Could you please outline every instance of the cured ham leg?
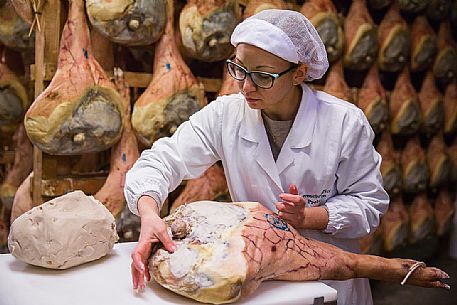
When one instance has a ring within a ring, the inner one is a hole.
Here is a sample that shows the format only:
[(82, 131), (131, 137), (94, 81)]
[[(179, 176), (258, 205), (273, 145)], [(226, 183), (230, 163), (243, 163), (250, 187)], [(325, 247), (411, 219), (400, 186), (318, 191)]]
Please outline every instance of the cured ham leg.
[(425, 238), (434, 232), (435, 221), (434, 220), (434, 212), (433, 208), (428, 199), (426, 194), (422, 193), (414, 198), (409, 210), (410, 228), (409, 243), (415, 243)]
[(126, 173), (133, 165), (139, 157), (138, 144), (130, 122), (130, 102), (129, 89), (123, 79), (122, 71), (119, 69), (115, 69), (115, 76), (116, 84), (123, 98), (125, 111), (124, 116), (124, 129), (120, 141), (111, 149), (110, 171), (105, 183), (100, 190), (96, 193), (94, 197), (107, 207), (114, 217), (119, 217), (125, 205), (125, 199), (123, 191)]
[(414, 13), (418, 13), (419, 12), (427, 7), (430, 1), (431, 0), (398, 0), (398, 2), (402, 11)]
[(152, 80), (150, 84), (146, 90), (136, 102), (133, 108), (132, 119), (132, 125), (141, 143), (149, 148), (154, 141), (162, 137), (172, 135), (179, 125), (190, 117), (194, 113), (206, 105), (206, 100), (204, 96), (204, 89), (194, 76), (182, 58), (175, 43), (173, 20), (174, 13), (172, 0), (169, 0), (167, 10), (167, 25), (164, 33), (156, 46), (154, 60), (154, 70)]
[(47, 153), (63, 155), (80, 154), (106, 150), (119, 140), (122, 132), (123, 115), (125, 111), (121, 97), (101, 67), (93, 56), (89, 33), (85, 18), (83, 0), (71, 0), (68, 18), (62, 33), (61, 43), (57, 70), (49, 86), (37, 98), (27, 112), (24, 121), (28, 136), (34, 144)]
[(453, 183), (453, 185), (456, 185), (457, 181), (457, 138), (454, 138), (454, 139), (451, 145), (447, 147), (447, 152), (451, 162), (450, 174), (449, 177), (450, 183)]
[(449, 22), (443, 21), (440, 25), (438, 36), (438, 48), (439, 52), (435, 58), (435, 61), (433, 67), (433, 72), (435, 76), (438, 80), (444, 84), (448, 84), (457, 78), (457, 45), (453, 39), (451, 31), (451, 26)]
[(14, 7), (16, 12), (23, 20), (29, 24), (32, 24), (34, 17), (34, 15), (31, 0), (9, 0), (9, 1), (13, 6)]
[(434, 210), (436, 226), (436, 232), (438, 236), (442, 236), (447, 233), (450, 229), (452, 225), (452, 217), (454, 213), (454, 206), (453, 202), (456, 201), (452, 199), (448, 191), (443, 188), (438, 194), (438, 196), (435, 201)]
[(420, 145), (419, 141), (417, 137), (416, 137), (409, 140), (406, 145), (401, 154), (402, 179), (403, 181), (402, 183), (403, 191), (407, 193), (415, 193), (423, 191), (426, 189), (429, 181), (429, 174), (428, 167), (426, 161), (426, 157), (424, 151)]
[(230, 43), (230, 37), (238, 22), (238, 17), (235, 11), (235, 1), (231, 0), (188, 0), (186, 5), (182, 10), (180, 14), (179, 26), (183, 47), (187, 56), (206, 62), (214, 62), (228, 58), (233, 51), (233, 47)]
[(381, 71), (395, 72), (400, 71), (407, 62), (410, 51), (410, 35), (406, 21), (401, 17), (399, 7), (397, 2), (394, 2), (391, 6), (381, 22), (379, 26), (378, 35), (379, 48), (378, 59), (378, 65)]
[(381, 224), (384, 236), (384, 250), (389, 252), (402, 245), (406, 243), (409, 233), (409, 219), (408, 210), (406, 209), (400, 196), (398, 196), (392, 200), (387, 211), (381, 220)]
[(11, 213), (10, 223), (13, 223), (15, 219), (24, 213), (27, 212), (36, 206), (33, 202), (31, 191), (31, 184), (33, 176), (33, 172), (28, 176), (26, 177), (17, 190), (14, 199), (12, 208)]
[(418, 94), (420, 106), (422, 114), (422, 123), (421, 130), (425, 135), (430, 136), (434, 134), (439, 130), (443, 128), (444, 120), (444, 110), (443, 97), (438, 90), (435, 83), (435, 79), (432, 72), (430, 70), (426, 75), (421, 87), (419, 94)]
[(3, 184), (0, 185), (0, 199), (10, 210), (13, 203), (13, 199), (18, 188), (24, 179), (29, 175), (32, 170), (33, 164), (33, 148), (26, 134), (23, 124), (20, 124), (13, 137), (13, 140), (15, 144), (15, 152), (14, 163), (11, 169), (7, 174)]
[(441, 20), (447, 17), (450, 10), (451, 9), (452, 1), (446, 0), (430, 0), (426, 10), (426, 16), (432, 20)]
[(433, 64), (434, 59), (437, 52), (437, 38), (435, 33), (429, 24), (426, 17), (422, 16), (418, 16), (414, 21), (411, 32), (411, 68), (413, 72), (425, 70)]
[(29, 36), (29, 25), (16, 13), (15, 9), (12, 4), (8, 1), (0, 1), (0, 42), (8, 47), (19, 50), (32, 49), (34, 48), (34, 41), (35, 43), (34, 35)]
[(444, 132), (445, 136), (452, 137), (457, 133), (457, 80), (447, 85), (444, 97)]
[(86, 3), (87, 14), (92, 25), (101, 33), (112, 41), (123, 45), (132, 46), (144, 46), (149, 45), (157, 41), (164, 31), (166, 22), (166, 0), (156, 0), (152, 1), (136, 0), (87, 0)]
[(444, 143), (442, 134), (437, 134), (431, 141), (427, 149), (427, 161), (430, 175), (430, 179), (429, 186), (432, 190), (444, 185), (448, 182), (451, 165), (449, 158), (446, 152), (446, 147)]
[(359, 92), (357, 100), (357, 106), (363, 110), (371, 126), (376, 134), (380, 133), (386, 128), (389, 113), (386, 98), (386, 93), (379, 79), (379, 74), (376, 65), (373, 65), (370, 69)]
[(390, 134), (386, 132), (383, 132), (380, 140), (378, 143), (376, 148), (382, 157), (381, 169), (381, 174), (383, 178), (383, 186), (386, 191), (391, 196), (395, 196), (399, 194), (401, 190), (402, 185), (402, 174), (395, 155), (394, 152), (394, 148)]
[(365, 0), (353, 0), (344, 24), (345, 39), (344, 66), (350, 69), (357, 70), (364, 70), (369, 68), (375, 60), (378, 49), (377, 35), (374, 23), (367, 9)]
[(300, 11), (303, 14), (310, 20), (318, 32), (326, 48), (328, 59), (331, 63), (337, 60), (341, 57), (343, 51), (344, 39), (341, 23), (338, 17), (336, 9), (331, 0), (311, 0), (304, 3)]
[(393, 91), (390, 98), (390, 103), (391, 133), (395, 135), (411, 135), (416, 133), (419, 129), (421, 121), (421, 116), (420, 107), (418, 101), (418, 96), (411, 82), (408, 68), (405, 68), (398, 77)]
[(245, 8), (243, 18), (245, 19), (264, 10), (269, 9), (287, 9), (286, 3), (282, 0), (249, 0)]
[[(223, 203), (203, 201), (183, 206), (166, 219), (171, 228), (178, 249), (172, 254), (160, 248), (150, 259), (149, 267), (156, 281), (163, 286), (177, 293), (202, 302), (217, 304), (233, 302), (243, 296), (253, 293), (262, 282), (268, 280), (308, 281), (317, 280), (344, 280), (358, 277), (397, 282), (401, 282), (410, 269), (417, 262), (406, 259), (388, 259), (376, 256), (349, 253), (329, 244), (305, 238), (276, 215), (258, 203), (253, 202), (233, 203)], [(411, 274), (406, 283), (426, 287), (447, 287), (441, 280), (449, 277), (444, 271), (430, 267), (420, 267)]]
[(26, 90), (19, 78), (9, 69), (7, 65), (0, 60), (0, 125), (7, 125), (16, 124), (21, 121), (25, 112), (30, 104)]
[(344, 78), (344, 74), (343, 69), (342, 60), (339, 60), (331, 65), (330, 71), (326, 79), (325, 85), (323, 91), (346, 101), (351, 102), (353, 101), (352, 95), (351, 91)]
[(187, 203), (204, 200), (215, 200), (220, 196), (228, 192), (228, 188), (226, 180), (223, 169), (216, 164), (208, 169), (202, 176), (196, 179), (189, 180), (186, 185), (184, 189), (172, 204), (171, 209), (172, 212), (182, 205)]

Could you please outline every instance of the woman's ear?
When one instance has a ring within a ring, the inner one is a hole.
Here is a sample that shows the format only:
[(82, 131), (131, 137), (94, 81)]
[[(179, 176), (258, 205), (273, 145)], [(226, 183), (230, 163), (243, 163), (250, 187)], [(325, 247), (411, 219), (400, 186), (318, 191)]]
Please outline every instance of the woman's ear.
[(308, 68), (306, 64), (299, 64), (299, 65), (295, 71), (295, 72), (293, 75), (293, 84), (295, 85), (299, 85), (304, 83), (305, 82)]

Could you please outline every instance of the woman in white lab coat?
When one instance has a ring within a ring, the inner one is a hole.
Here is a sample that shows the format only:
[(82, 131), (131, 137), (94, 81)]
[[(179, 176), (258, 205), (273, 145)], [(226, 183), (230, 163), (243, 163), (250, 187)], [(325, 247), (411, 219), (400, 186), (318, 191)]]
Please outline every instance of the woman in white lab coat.
[[(177, 129), (173, 136), (156, 141), (151, 149), (146, 150), (126, 176), (125, 195), (131, 211), (141, 217), (141, 232), (138, 244), (132, 255), (132, 276), (134, 288), (144, 287), (144, 278), (150, 279), (147, 264), (152, 244), (161, 241), (168, 251), (173, 252), (176, 246), (168, 235), (166, 225), (159, 216), (159, 211), (167, 196), (185, 179), (197, 178), (216, 161), (222, 161), (231, 196), (234, 201), (257, 201), (276, 212), (305, 236), (330, 243), (352, 252), (359, 252), (358, 239), (374, 230), (379, 224), (381, 215), (387, 210), (389, 199), (383, 188), (379, 169), (381, 158), (372, 145), (374, 134), (362, 111), (353, 105), (325, 93), (311, 90), (304, 82), (322, 77), (328, 67), (325, 48), (314, 27), (302, 14), (292, 11), (266, 10), (245, 20), (236, 27), (230, 41), (236, 48), (235, 57), (227, 62), (230, 74), (239, 81), (240, 94), (219, 97), (194, 115)], [(338, 290), (338, 304), (373, 304), (368, 279), (353, 279), (345, 281), (326, 283)]]

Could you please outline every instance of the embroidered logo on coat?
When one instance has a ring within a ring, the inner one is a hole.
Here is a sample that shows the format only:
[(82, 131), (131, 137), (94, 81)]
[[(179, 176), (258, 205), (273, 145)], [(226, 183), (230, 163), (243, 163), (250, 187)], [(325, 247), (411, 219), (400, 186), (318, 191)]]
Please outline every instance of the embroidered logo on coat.
[(277, 215), (273, 214), (264, 214), (265, 219), (273, 226), (278, 229), (285, 231), (290, 231), (287, 222), (286, 222), (278, 217)]

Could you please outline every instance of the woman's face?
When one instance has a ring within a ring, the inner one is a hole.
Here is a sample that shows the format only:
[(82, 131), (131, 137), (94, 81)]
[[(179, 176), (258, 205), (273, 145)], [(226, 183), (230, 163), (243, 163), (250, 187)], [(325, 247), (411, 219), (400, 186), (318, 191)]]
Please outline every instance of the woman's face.
[[(256, 86), (248, 75), (244, 81), (238, 81), (238, 85), (248, 104), (253, 109), (265, 110), (263, 111), (273, 119), (275, 118), (268, 114), (279, 114), (291, 107), (296, 107), (290, 103), (299, 103), (301, 99), (300, 95), (297, 102), (297, 87), (293, 83), (298, 81), (294, 77), (296, 69), (293, 70), (275, 79), (273, 86), (267, 90)], [(284, 71), (291, 67), (291, 63), (264, 50), (248, 44), (239, 44), (236, 49), (235, 57), (234, 61), (245, 68), (249, 71), (260, 71), (272, 73), (279, 73)]]

